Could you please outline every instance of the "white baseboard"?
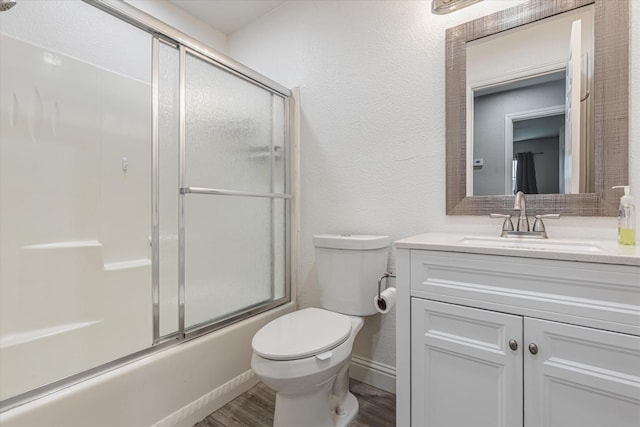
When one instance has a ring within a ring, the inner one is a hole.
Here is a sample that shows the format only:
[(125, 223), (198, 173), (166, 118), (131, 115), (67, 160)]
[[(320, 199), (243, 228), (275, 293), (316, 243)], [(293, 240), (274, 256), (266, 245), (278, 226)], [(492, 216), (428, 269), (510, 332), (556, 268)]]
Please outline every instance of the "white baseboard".
[(220, 408), (258, 383), (258, 379), (255, 375), (253, 371), (249, 369), (226, 383), (181, 408), (153, 425), (152, 427), (190, 427), (214, 411)]
[(389, 392), (394, 393), (396, 392), (396, 368), (394, 367), (355, 355), (353, 355), (350, 370), (350, 377), (370, 385)]

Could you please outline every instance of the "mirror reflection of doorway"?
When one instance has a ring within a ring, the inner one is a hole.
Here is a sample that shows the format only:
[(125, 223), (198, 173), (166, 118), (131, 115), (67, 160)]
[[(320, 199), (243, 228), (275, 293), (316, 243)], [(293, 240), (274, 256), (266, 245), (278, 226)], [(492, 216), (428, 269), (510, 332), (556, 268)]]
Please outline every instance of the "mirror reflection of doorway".
[(565, 115), (565, 91), (564, 70), (558, 72), (535, 77), (474, 92), (473, 123), (473, 158), (482, 159), (482, 167), (473, 167), (473, 195), (513, 194), (512, 172), (513, 148), (513, 123), (546, 116)]
[(520, 120), (512, 122), (513, 131), (512, 146), (512, 170), (511, 182), (512, 194), (523, 188), (533, 188), (532, 184), (518, 183), (518, 167), (525, 168), (523, 164), (529, 156), (533, 159), (534, 171), (519, 175), (520, 179), (525, 180), (535, 176), (535, 186), (538, 194), (555, 194), (564, 192), (564, 128), (565, 114), (559, 114)]
[(593, 89), (593, 8), (582, 8), (569, 14), (562, 14), (544, 22), (533, 23), (495, 35), (468, 42), (466, 47), (467, 165), (467, 195), (489, 195), (512, 194), (512, 159), (506, 156), (505, 143), (505, 115), (562, 105), (565, 116), (565, 163), (559, 172), (565, 176), (565, 182), (558, 185), (560, 194), (593, 192), (593, 111), (589, 95)]

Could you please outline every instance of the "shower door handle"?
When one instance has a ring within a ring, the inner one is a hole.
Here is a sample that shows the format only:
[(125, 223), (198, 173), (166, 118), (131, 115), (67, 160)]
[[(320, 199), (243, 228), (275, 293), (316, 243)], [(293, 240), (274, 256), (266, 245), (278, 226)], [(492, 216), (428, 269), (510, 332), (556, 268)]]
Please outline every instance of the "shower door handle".
[(291, 199), (292, 195), (281, 193), (265, 193), (251, 192), (232, 190), (228, 190), (200, 187), (180, 187), (180, 194), (193, 194), (216, 195), (239, 196), (249, 197), (270, 198)]

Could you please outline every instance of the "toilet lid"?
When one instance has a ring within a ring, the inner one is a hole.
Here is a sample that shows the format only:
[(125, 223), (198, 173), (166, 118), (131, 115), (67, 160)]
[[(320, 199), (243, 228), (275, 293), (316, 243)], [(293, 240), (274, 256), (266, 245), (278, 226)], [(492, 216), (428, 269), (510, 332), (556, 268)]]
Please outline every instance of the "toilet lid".
[(252, 342), (252, 346), (255, 353), (263, 358), (275, 360), (291, 360), (303, 358), (322, 353), (339, 345), (347, 339), (351, 331), (351, 323), (350, 318), (342, 314), (316, 308), (306, 308), (280, 317), (272, 321), (259, 330), (255, 335)]

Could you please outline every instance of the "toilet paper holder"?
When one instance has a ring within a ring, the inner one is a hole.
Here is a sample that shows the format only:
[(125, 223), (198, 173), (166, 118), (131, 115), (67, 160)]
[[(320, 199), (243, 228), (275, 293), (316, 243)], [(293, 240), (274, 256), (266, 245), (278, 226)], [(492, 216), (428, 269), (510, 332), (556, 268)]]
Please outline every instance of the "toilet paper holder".
[[(382, 287), (381, 289), (382, 280), (388, 279), (389, 277), (396, 278), (395, 274), (389, 272), (385, 272), (379, 279), (378, 281), (378, 285), (377, 300), (376, 298), (377, 304), (382, 304), (386, 305), (386, 303), (381, 298)], [(387, 307), (379, 307), (384, 310)]]

